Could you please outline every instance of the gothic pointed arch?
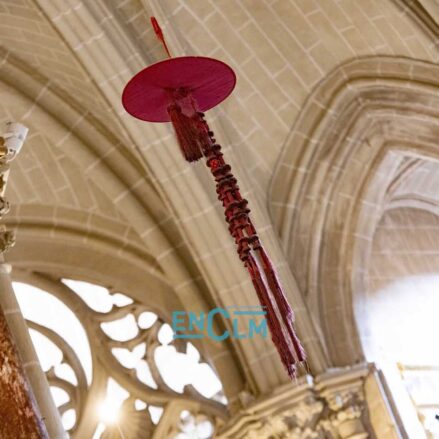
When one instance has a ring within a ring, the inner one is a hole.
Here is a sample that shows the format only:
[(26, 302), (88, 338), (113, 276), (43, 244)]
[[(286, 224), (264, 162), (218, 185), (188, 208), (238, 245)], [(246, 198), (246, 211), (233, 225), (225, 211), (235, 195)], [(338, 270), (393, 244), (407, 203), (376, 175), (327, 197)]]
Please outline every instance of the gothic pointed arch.
[(367, 289), (367, 269), (371, 251), (371, 242), (377, 225), (385, 210), (395, 202), (393, 190), (398, 181), (423, 161), (439, 159), (437, 140), (439, 129), (438, 95), (439, 69), (438, 65), (407, 58), (381, 56), (355, 59), (338, 67), (320, 83), (309, 97), (286, 142), (270, 187), (270, 211), (291, 267), (316, 322), (321, 329), (332, 364), (339, 366), (356, 363), (364, 359), (357, 322), (361, 320), (364, 293)]

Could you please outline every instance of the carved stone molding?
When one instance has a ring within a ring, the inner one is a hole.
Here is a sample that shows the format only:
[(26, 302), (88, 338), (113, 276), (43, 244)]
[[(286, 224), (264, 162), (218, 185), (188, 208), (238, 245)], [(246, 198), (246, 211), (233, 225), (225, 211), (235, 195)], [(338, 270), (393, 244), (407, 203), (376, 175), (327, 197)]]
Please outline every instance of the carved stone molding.
[(316, 377), (307, 376), (300, 379), (297, 384), (288, 385), (278, 389), (264, 399), (253, 402), (224, 428), (217, 437), (221, 439), (235, 438), (240, 439), (364, 439), (374, 437), (368, 422), (368, 412), (364, 390), (364, 384), (367, 377), (375, 370), (373, 365), (366, 364), (347, 368), (329, 370), (325, 373)]
[(435, 41), (439, 35), (439, 25), (438, 21), (439, 7), (434, 0), (394, 0), (396, 4), (398, 4), (408, 12), (414, 21), (418, 23), (424, 31), (428, 33)]
[(364, 354), (359, 335), (364, 328), (358, 314), (363, 312), (369, 262), (373, 235), (380, 219), (389, 206), (393, 197), (392, 189), (404, 171), (413, 172), (413, 158), (423, 161), (438, 157), (437, 139), (432, 136), (438, 119), (438, 68), (436, 64), (401, 57), (377, 56), (351, 60), (339, 66), (316, 87), (297, 119), (280, 157), (277, 169), (272, 180), (269, 199), (275, 225), (300, 289), (306, 297), (310, 311), (320, 328), (325, 341), (331, 365), (340, 367), (364, 361)]
[[(182, 339), (174, 339), (171, 327), (166, 323), (165, 316), (158, 315), (150, 307), (119, 292), (100, 287), (101, 305), (106, 302), (106, 308), (97, 307), (95, 302), (84, 300), (78, 292), (81, 287), (76, 281), (62, 280), (43, 273), (29, 272), (19, 278), (51, 296), (77, 315), (79, 324), (84, 332), (77, 337), (90, 348), (91, 359), (90, 369), (86, 369), (84, 359), (75, 349), (63, 331), (32, 320), (27, 320), (28, 327), (43, 336), (62, 353), (61, 357), (53, 358), (50, 367), (45, 371), (50, 387), (63, 390), (66, 400), (58, 404), (58, 410), (61, 416), (74, 412), (74, 421), (65, 429), (72, 439), (92, 438), (105, 423), (102, 439), (122, 438), (138, 439), (146, 437), (157, 439), (174, 437), (181, 433), (194, 438), (199, 429), (211, 428), (212, 434), (229, 418), (222, 389), (210, 397), (203, 396), (189, 378), (181, 389), (175, 390), (175, 385), (164, 372), (158, 360), (160, 353), (168, 355), (167, 360), (183, 362), (182, 358), (192, 349), (191, 367), (198, 367), (204, 360), (194, 346)], [(127, 397), (115, 410), (114, 418), (118, 422), (108, 422), (102, 412), (114, 410), (109, 389), (110, 382), (126, 393)], [(68, 367), (74, 379), (64, 376), (61, 367)], [(121, 321), (132, 322), (121, 327)]]
[[(6, 131), (0, 138), (0, 219), (9, 212), (9, 204), (4, 197), (7, 182), (10, 170), (10, 163), (16, 156), (20, 150), (26, 137), (28, 130), (26, 127), (18, 123), (6, 123)], [(13, 232), (7, 231), (5, 227), (1, 225), (0, 232), (0, 254), (5, 252), (11, 248), (15, 243), (15, 237)]]
[(370, 437), (368, 430), (368, 416), (364, 390), (364, 383), (369, 374), (374, 370), (373, 366), (368, 366), (364, 367), (354, 367), (346, 369), (338, 369), (330, 371), (316, 378), (316, 390), (320, 396), (325, 401), (328, 411), (326, 418), (319, 421), (323, 428), (335, 438), (364, 439)]
[(14, 246), (15, 242), (15, 236), (14, 232), (6, 230), (3, 226), (0, 229), (0, 253), (3, 253), (7, 251)]
[[(16, 340), (23, 342), (23, 338), (15, 330), (19, 324), (15, 326), (11, 325), (11, 321), (16, 323), (21, 318), (17, 309), (10, 310), (11, 301), (15, 305), (9, 277), (10, 266), (4, 263), (3, 253), (12, 247), (15, 242), (14, 232), (6, 230), (4, 225), (0, 223), (0, 289), (1, 293), (0, 316), (0, 417), (0, 437), (6, 439), (25, 437), (31, 439), (49, 439), (49, 435), (44, 421), (44, 417), (38, 406), (29, 378), (29, 366), (31, 362), (28, 357), (24, 356)], [(5, 133), (0, 136), (0, 220), (9, 210), (9, 204), (4, 198), (9, 172), (9, 162), (15, 158), (23, 143), (28, 130), (23, 125), (16, 123), (7, 123)]]

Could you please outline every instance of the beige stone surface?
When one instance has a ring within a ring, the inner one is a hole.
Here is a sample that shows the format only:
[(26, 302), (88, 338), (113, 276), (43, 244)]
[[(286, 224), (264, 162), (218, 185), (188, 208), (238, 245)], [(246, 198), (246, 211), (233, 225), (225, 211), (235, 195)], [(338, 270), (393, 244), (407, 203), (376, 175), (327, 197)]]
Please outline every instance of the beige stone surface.
[[(124, 85), (142, 67), (166, 57), (146, 19), (151, 12), (159, 19), (173, 54), (214, 56), (230, 64), (237, 73), (238, 84), (232, 96), (207, 116), (239, 181), (243, 195), (249, 199), (253, 219), (276, 266), (296, 314), (297, 328), (307, 350), (311, 372), (319, 375), (331, 366), (349, 366), (364, 359), (357, 317), (371, 286), (391, 276), (405, 276), (426, 265), (437, 272), (437, 254), (425, 256), (411, 246), (414, 240), (438, 249), (434, 234), (437, 226), (439, 70), (437, 9), (433, 1), (385, 0), (95, 0), (4, 0), (0, 2), (0, 123), (13, 119), (29, 125), (30, 135), (20, 158), (14, 163), (7, 195), (13, 207), (6, 223), (17, 229), (17, 244), (7, 258), (21, 270), (42, 271), (57, 276), (77, 276), (104, 283), (108, 272), (112, 282), (148, 305), (158, 305), (168, 316), (177, 304), (188, 310), (256, 304), (256, 296), (227, 231), (208, 170), (202, 163), (191, 166), (183, 161), (169, 126), (142, 123), (125, 114), (120, 99)], [(240, 410), (243, 390), (256, 399), (288, 381), (270, 339), (234, 340), (222, 345), (207, 343), (201, 349), (221, 378), (232, 414)], [(403, 236), (391, 227), (383, 231), (382, 215), (398, 215), (411, 222)], [(391, 249), (408, 250), (409, 255), (376, 254), (371, 243), (378, 239), (386, 249), (395, 239), (399, 244)], [(154, 282), (156, 300), (142, 293), (145, 282)], [(435, 227), (423, 226), (427, 218)], [(131, 279), (119, 267), (127, 267)]]

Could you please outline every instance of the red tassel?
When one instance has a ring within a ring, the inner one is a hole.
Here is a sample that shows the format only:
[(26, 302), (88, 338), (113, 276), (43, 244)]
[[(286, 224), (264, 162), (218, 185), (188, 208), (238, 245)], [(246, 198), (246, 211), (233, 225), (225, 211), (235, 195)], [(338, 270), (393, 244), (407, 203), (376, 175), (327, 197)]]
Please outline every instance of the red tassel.
[[(305, 361), (305, 353), (296, 335), (293, 324), (294, 316), (270, 259), (263, 248), (249, 215), (248, 202), (241, 196), (237, 182), (231, 171), (231, 167), (225, 162), (220, 146), (216, 141), (196, 103), (191, 91), (203, 99), (203, 108), (210, 108), (226, 97), (233, 88), (236, 79), (232, 70), (224, 64), (211, 59), (200, 57), (184, 57), (156, 64), (145, 76), (136, 76), (124, 90), (123, 103), (130, 113), (141, 119), (151, 120), (145, 117), (145, 113), (155, 121), (156, 111), (166, 107), (182, 152), (187, 161), (194, 162), (204, 156), (215, 180), (218, 197), (223, 206), (230, 233), (236, 243), (238, 255), (249, 272), (261, 305), (267, 312), (267, 322), (275, 345), (282, 361), (290, 377), (294, 377), (297, 365)], [(151, 16), (151, 22), (157, 36), (170, 56), (162, 31), (155, 18)], [(145, 100), (148, 91), (164, 93), (158, 98), (152, 93), (153, 98)], [(137, 92), (137, 86), (145, 87), (143, 95)], [(190, 72), (192, 68), (198, 73), (191, 78)], [(185, 87), (174, 88), (176, 83), (185, 84)], [(154, 70), (161, 66), (159, 74)], [(161, 112), (160, 120), (164, 119)]]
[(168, 110), (176, 135), (179, 144), (184, 157), (188, 162), (193, 162), (198, 160), (203, 157), (200, 135), (197, 122), (193, 120), (194, 119), (183, 114), (181, 109), (177, 104), (168, 107)]
[(282, 324), (282, 315), (279, 316), (276, 311), (276, 304), (270, 294), (260, 274), (260, 270), (254, 257), (250, 254), (246, 262), (246, 266), (249, 271), (261, 305), (266, 312), (268, 326), (270, 331), (272, 340), (277, 349), (282, 362), (290, 378), (294, 378), (296, 373), (296, 363), (303, 361), (295, 357), (290, 341), (290, 335), (286, 329)]
[(231, 167), (224, 161), (220, 146), (216, 142), (211, 131), (210, 131), (202, 113), (197, 113), (209, 138), (202, 150), (207, 160), (206, 164), (211, 170), (216, 182), (218, 197), (224, 206), (226, 220), (229, 224), (229, 230), (237, 245), (238, 254), (249, 272), (261, 305), (266, 312), (267, 321), (273, 341), (290, 378), (295, 376), (297, 364), (305, 361), (306, 355), (295, 332), (293, 324), (293, 312), (282, 289), (280, 282), (267, 254), (262, 246), (249, 216), (250, 211), (247, 207), (247, 200), (242, 198), (236, 180), (231, 172)]
[(196, 104), (189, 90), (184, 88), (171, 91), (170, 96), (171, 104), (168, 108), (168, 112), (178, 140), (183, 155), (188, 162), (193, 162), (198, 160), (203, 157), (203, 151), (208, 145), (210, 140), (203, 123), (198, 114)]
[(259, 250), (262, 260), (264, 271), (274, 297), (281, 316), (289, 336), (293, 344), (297, 362), (302, 362), (306, 361), (306, 354), (295, 332), (293, 324), (294, 320), (294, 314), (286, 298), (275, 270), (272, 265), (270, 260), (263, 247), (262, 246)]

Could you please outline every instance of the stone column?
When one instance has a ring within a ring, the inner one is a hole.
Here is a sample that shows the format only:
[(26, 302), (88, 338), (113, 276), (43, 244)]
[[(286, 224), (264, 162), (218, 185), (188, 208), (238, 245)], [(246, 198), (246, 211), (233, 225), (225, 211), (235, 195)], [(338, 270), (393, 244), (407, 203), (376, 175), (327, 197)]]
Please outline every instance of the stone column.
[[(67, 436), (62, 425), (59, 413), (54, 403), (45, 374), (42, 369), (29, 334), (28, 328), (21, 312), (13, 290), (9, 272), (11, 267), (3, 262), (3, 256), (0, 254), (0, 308), (6, 317), (6, 322), (10, 332), (12, 332), (14, 341), (10, 341), (11, 346), (15, 342), (19, 356), (16, 361), (20, 364), (24, 373), (29, 381), (31, 390), (29, 390), (30, 394), (35, 394), (41, 414), (41, 418), (47, 428), (49, 435), (35, 436), (43, 438), (50, 437), (50, 439), (65, 439)], [(10, 438), (18, 439), (22, 437), (27, 439), (29, 436), (21, 436), (17, 435)], [(0, 348), (0, 355), (3, 356), (3, 348)], [(4, 393), (0, 383), (0, 394)], [(0, 438), (6, 438), (9, 436), (4, 436), (0, 434)], [(38, 413), (36, 405), (35, 406), (35, 413)], [(3, 419), (1, 412), (0, 413), (0, 419)], [(0, 421), (0, 433), (2, 423)]]
[[(10, 276), (11, 267), (4, 263), (3, 253), (9, 249), (15, 242), (13, 233), (0, 226), (0, 439), (63, 439), (67, 437), (62, 425), (58, 411), (52, 398), (46, 377), (41, 367), (32, 343), (26, 323), (22, 315), (12, 287)], [(0, 218), (8, 211), (9, 205), (3, 197), (9, 172), (9, 162), (15, 158), (21, 147), (27, 132), (26, 128), (19, 124), (9, 124), (5, 136), (0, 138)]]
[[(0, 421), (0, 437), (4, 439), (9, 439), (26, 438), (33, 439), (48, 438), (47, 432), (38, 410), (34, 397), (26, 378), (23, 367), (5, 317), (2, 307), (0, 307)], [(0, 282), (0, 294), (3, 298), (4, 292), (2, 282)], [(4, 265), (0, 265), (0, 269), (3, 269)]]

